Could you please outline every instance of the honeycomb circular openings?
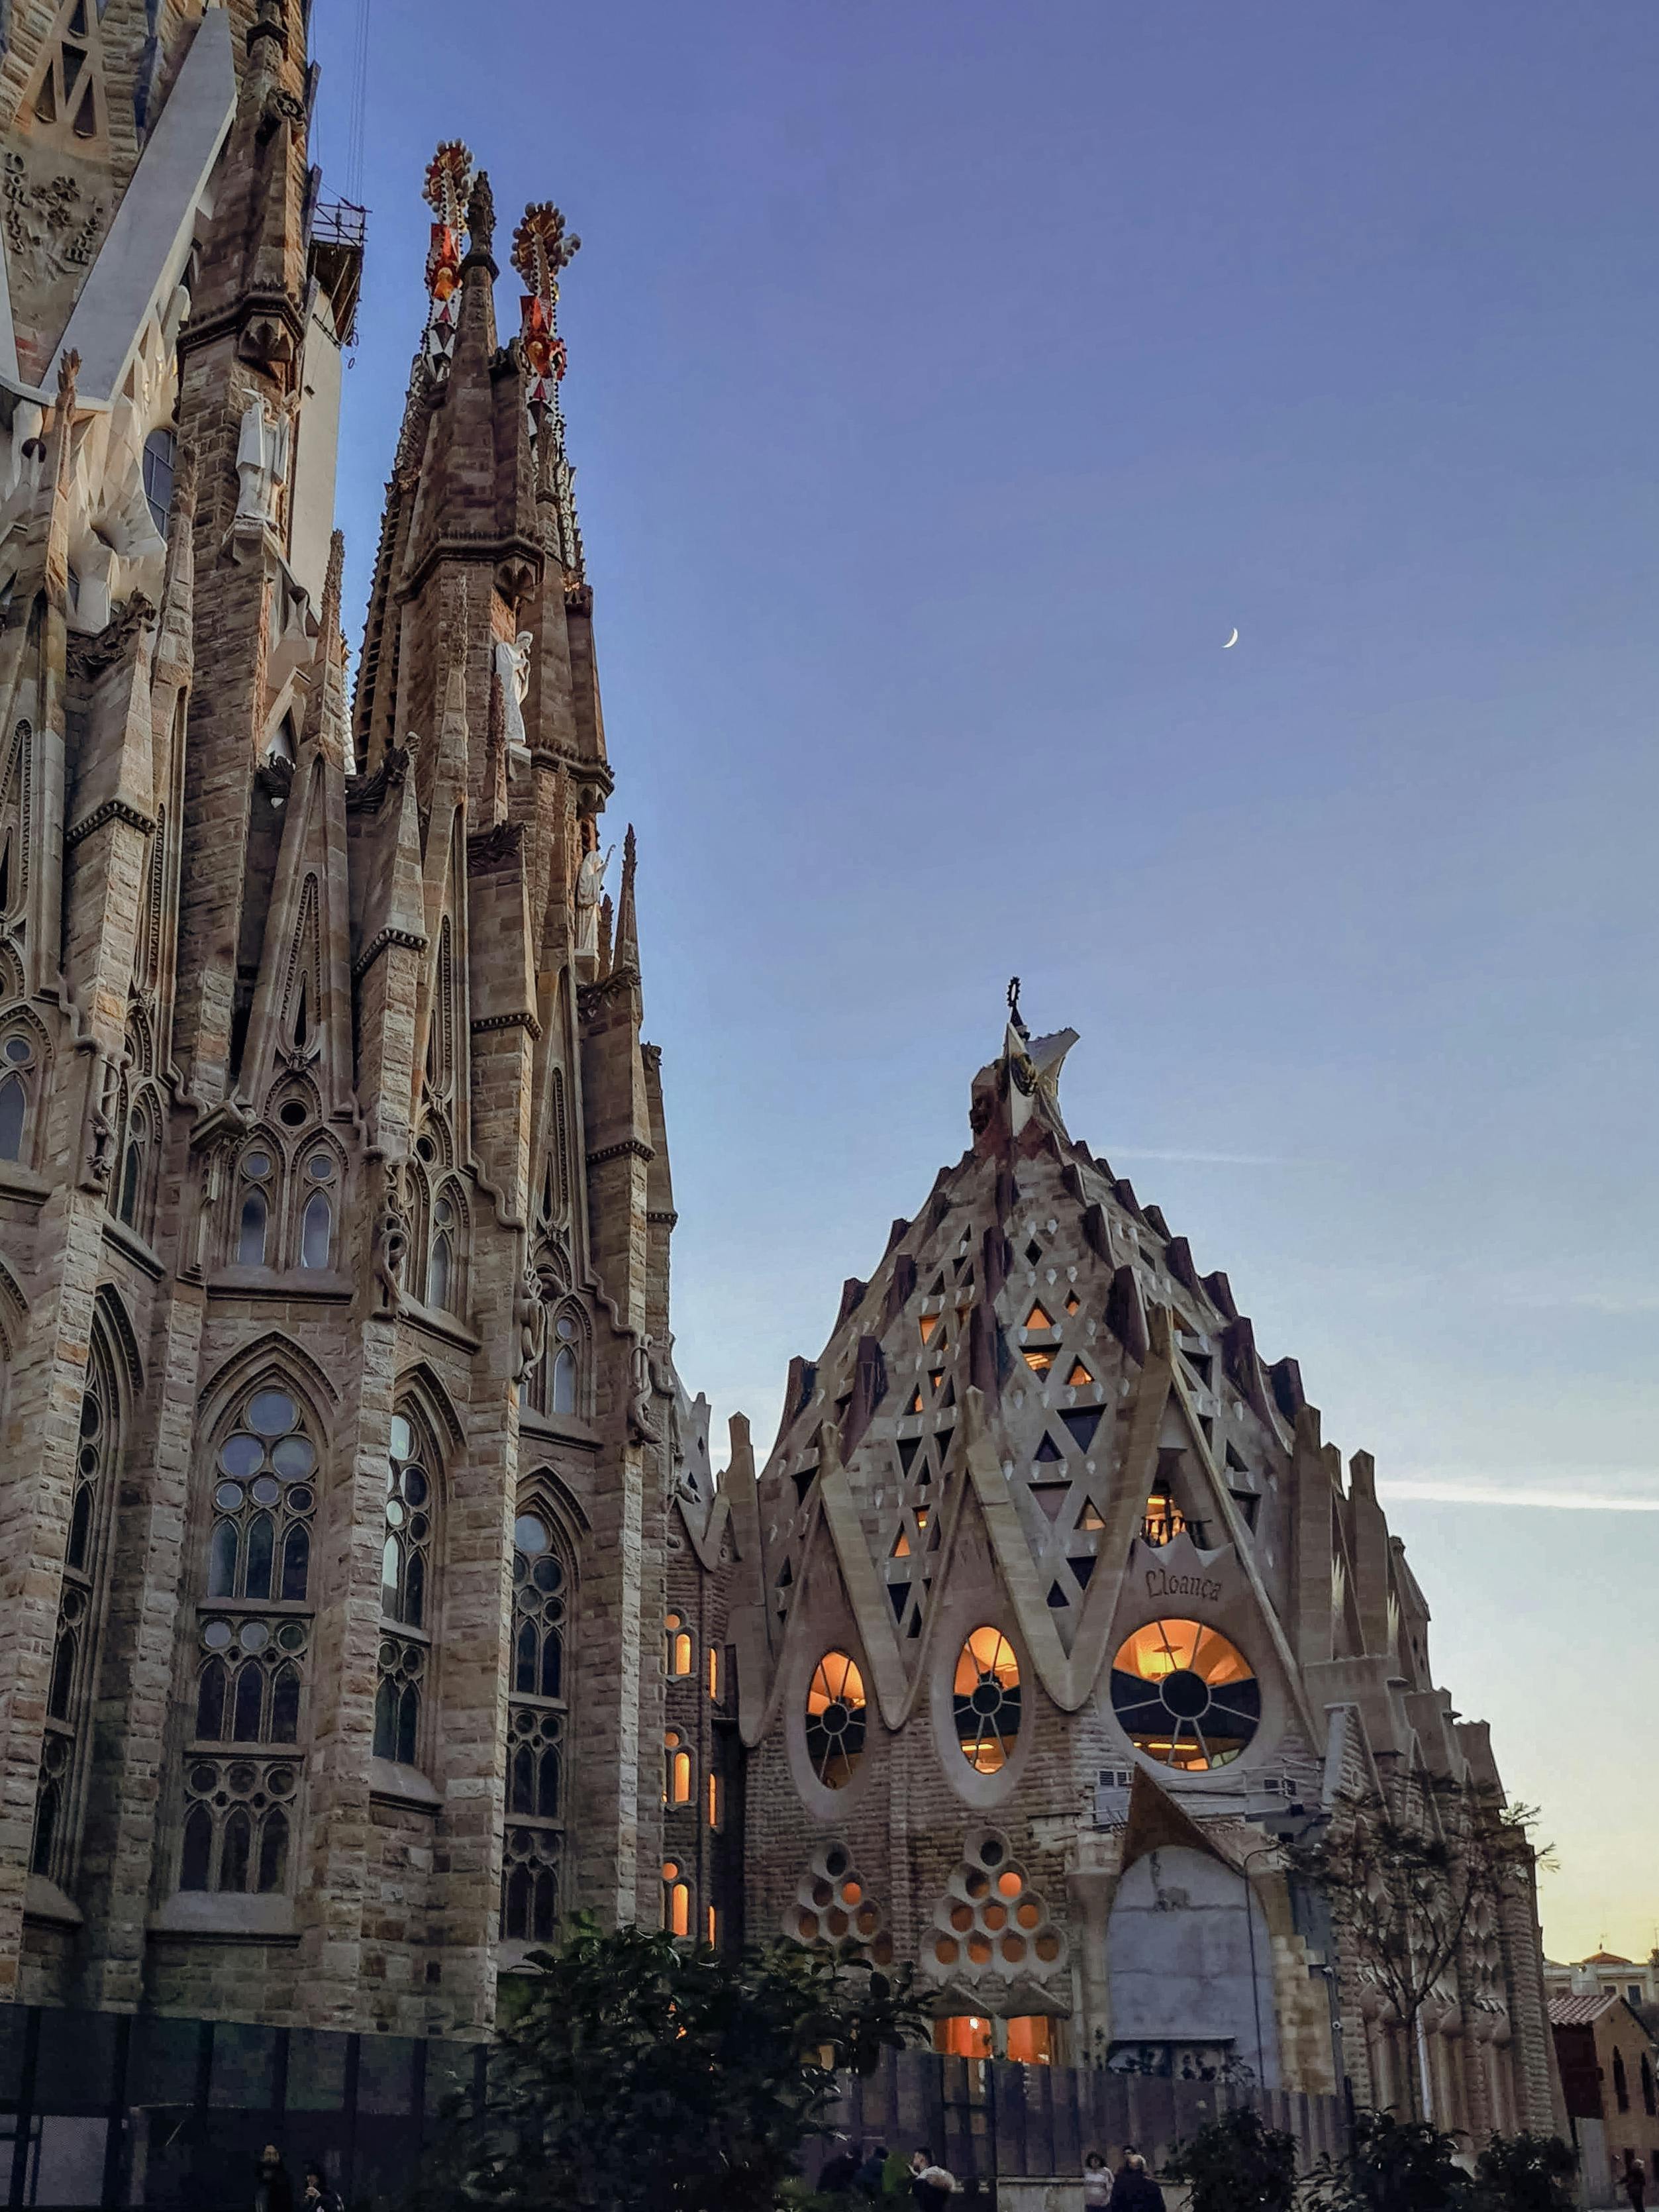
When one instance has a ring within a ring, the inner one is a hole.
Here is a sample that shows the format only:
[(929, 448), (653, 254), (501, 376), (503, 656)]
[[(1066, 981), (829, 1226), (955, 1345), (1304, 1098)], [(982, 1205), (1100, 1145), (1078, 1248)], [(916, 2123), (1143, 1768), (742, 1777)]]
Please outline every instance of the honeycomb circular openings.
[(874, 1965), (884, 1966), (891, 1964), (895, 1949), (882, 1907), (870, 1897), (867, 1886), (854, 1864), (852, 1851), (843, 1842), (824, 1844), (802, 1875), (794, 1899), (783, 1914), (783, 1932), (789, 1936), (806, 1943), (856, 1941)]
[(924, 1948), (924, 1965), (937, 1973), (966, 1966), (971, 1970), (991, 1969), (1009, 1974), (1044, 1971), (1061, 1960), (1065, 1947), (1060, 1933), (1050, 1925), (1044, 1899), (1030, 1889), (1027, 1872), (1012, 1856), (1006, 1837), (989, 1830), (968, 1838), (966, 1850), (934, 1912), (935, 1934)]

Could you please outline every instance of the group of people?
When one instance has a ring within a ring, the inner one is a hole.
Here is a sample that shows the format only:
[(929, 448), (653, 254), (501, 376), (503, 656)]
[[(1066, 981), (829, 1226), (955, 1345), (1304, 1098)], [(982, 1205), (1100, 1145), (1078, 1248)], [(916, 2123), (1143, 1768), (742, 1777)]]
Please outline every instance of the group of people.
[(342, 2197), (328, 2186), (322, 2166), (314, 2162), (305, 2166), (303, 2188), (296, 2203), (291, 2178), (276, 2145), (268, 2142), (261, 2152), (256, 2171), (254, 2212), (345, 2212)]
[[(843, 2137), (818, 2176), (817, 2191), (826, 2196), (891, 2203), (907, 2198), (921, 2212), (943, 2212), (962, 2185), (926, 2147), (915, 2148), (908, 2158), (879, 2142), (868, 2149)], [(1163, 2192), (1149, 2173), (1146, 2159), (1131, 2145), (1125, 2145), (1121, 2166), (1115, 2173), (1101, 2152), (1090, 2152), (1085, 2162), (1081, 2202), (1085, 2212), (1111, 2205), (1115, 2212), (1165, 2212)]]

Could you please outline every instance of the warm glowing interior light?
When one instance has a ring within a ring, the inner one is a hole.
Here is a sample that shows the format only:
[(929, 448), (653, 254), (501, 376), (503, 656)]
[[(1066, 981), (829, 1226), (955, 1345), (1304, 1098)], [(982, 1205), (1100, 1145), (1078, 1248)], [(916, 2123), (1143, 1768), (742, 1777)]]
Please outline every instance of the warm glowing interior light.
[(1024, 1325), (1025, 1330), (1032, 1332), (1047, 1332), (1052, 1330), (1054, 1323), (1051, 1318), (1038, 1303), (1034, 1304)]
[(1075, 1363), (1066, 1379), (1068, 1388), (1080, 1388), (1091, 1386), (1095, 1379), (1084, 1364), (1079, 1360)]
[(1051, 1350), (1023, 1346), (1022, 1356), (1030, 1370), (1038, 1375), (1046, 1374), (1051, 1370), (1054, 1363), (1054, 1355)]
[(920, 1318), (919, 1326), (921, 1344), (924, 1348), (930, 1343), (939, 1325), (939, 1316), (924, 1315)]
[(910, 1549), (905, 1531), (901, 1528), (890, 1555), (893, 1559), (903, 1559), (910, 1556)]

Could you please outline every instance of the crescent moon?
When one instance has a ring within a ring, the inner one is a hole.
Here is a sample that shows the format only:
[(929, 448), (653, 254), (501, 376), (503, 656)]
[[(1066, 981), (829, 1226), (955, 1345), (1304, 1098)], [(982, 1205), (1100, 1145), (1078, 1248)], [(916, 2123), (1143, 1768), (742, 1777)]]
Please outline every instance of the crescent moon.
[(1232, 631), (1231, 635), (1224, 642), (1224, 649), (1229, 649), (1238, 642), (1239, 630), (1235, 627)]

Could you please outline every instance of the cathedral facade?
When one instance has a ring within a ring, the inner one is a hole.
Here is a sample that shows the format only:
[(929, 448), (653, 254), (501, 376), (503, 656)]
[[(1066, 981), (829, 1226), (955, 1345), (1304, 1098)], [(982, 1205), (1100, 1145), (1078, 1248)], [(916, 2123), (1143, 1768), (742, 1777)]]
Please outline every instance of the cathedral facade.
[[(441, 146), (426, 176), (430, 245), (355, 686), (349, 686), (332, 512), (341, 360), (356, 313), (360, 212), (324, 203), (306, 144), (313, 79), (300, 0), (13, 0), (4, 52), (0, 448), (0, 1999), (466, 2039), (489, 2033), (499, 1983), (577, 1906), (724, 1946), (784, 1934), (917, 1966), (950, 2051), (1252, 2075), (1279, 2087), (1401, 2094), (1401, 2025), (1286, 1855), (1344, 1800), (1425, 1771), (1462, 1790), (1497, 1786), (1489, 1747), (1429, 1675), (1425, 1608), (1358, 1455), (1344, 1474), (1289, 1360), (1265, 1368), (1225, 1285), (1064, 1128), (1056, 1090), (1064, 1044), (1014, 1024), (971, 1092), (970, 1148), (843, 1301), (829, 1346), (791, 1371), (781, 1433), (761, 1469), (739, 1419), (724, 1477), (672, 1359), (668, 1258), (674, 1218), (658, 1054), (644, 1039), (632, 832), (614, 837), (592, 617), (565, 441), (558, 285), (578, 242), (546, 202), (507, 225), (465, 146)], [(1469, 1934), (1424, 2027), (1436, 2108), (1477, 2124), (1549, 2124), (1555, 2098), (1530, 1897)], [(516, 306), (497, 325), (498, 232)]]

